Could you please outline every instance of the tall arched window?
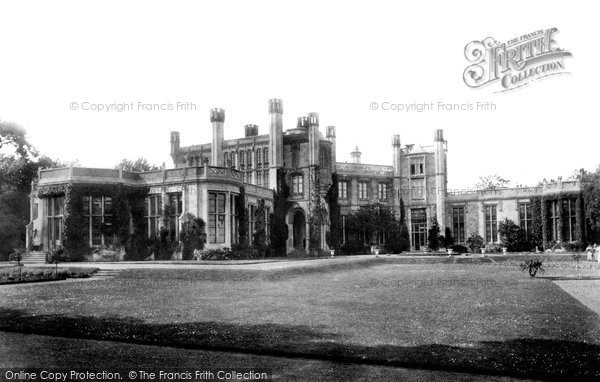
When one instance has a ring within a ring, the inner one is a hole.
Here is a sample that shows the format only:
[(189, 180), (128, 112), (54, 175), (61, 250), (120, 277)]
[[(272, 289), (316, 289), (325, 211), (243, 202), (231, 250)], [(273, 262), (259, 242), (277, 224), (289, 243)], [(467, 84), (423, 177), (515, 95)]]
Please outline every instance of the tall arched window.
[(258, 148), (256, 151), (256, 158), (257, 168), (261, 168), (262, 166), (262, 149)]
[(224, 153), (224, 158), (223, 165), (224, 167), (228, 167), (228, 162), (229, 156), (227, 152)]
[(250, 149), (248, 149), (247, 154), (247, 168), (250, 169), (252, 168), (252, 150)]
[(269, 164), (269, 150), (266, 146), (263, 150), (263, 160), (266, 168)]
[(243, 150), (241, 150), (238, 155), (239, 155), (239, 168), (240, 170), (244, 170), (245, 164), (245, 151)]

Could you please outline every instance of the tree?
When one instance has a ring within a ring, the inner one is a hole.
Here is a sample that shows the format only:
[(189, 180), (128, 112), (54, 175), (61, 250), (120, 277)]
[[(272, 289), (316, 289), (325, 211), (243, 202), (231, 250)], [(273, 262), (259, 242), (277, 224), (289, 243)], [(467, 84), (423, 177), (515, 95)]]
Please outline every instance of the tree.
[(436, 251), (439, 249), (440, 241), (440, 229), (439, 224), (436, 217), (431, 218), (431, 226), (428, 231), (428, 248), (431, 250)]
[(255, 211), (255, 231), (253, 234), (253, 246), (262, 258), (268, 254), (266, 240), (266, 215), (265, 202), (262, 198), (257, 202), (257, 207)]
[(22, 127), (14, 122), (2, 121), (0, 119), (0, 150), (9, 146), (12, 146), (19, 157), (24, 158), (30, 155), (33, 156), (37, 156), (37, 152), (34, 148), (32, 144), (27, 141), (26, 136), (26, 130)]
[(196, 218), (192, 213), (186, 213), (183, 218), (183, 222), (180, 234), (180, 239), (183, 245), (182, 256), (184, 260), (189, 260), (193, 258), (193, 251), (203, 249), (207, 239), (205, 227), (205, 222), (200, 218)]
[(500, 237), (501, 242), (503, 246), (507, 248), (508, 251), (514, 251), (518, 249), (520, 241), (522, 235), (521, 228), (511, 220), (507, 218), (499, 223), (498, 230)]
[(510, 181), (501, 177), (497, 175), (489, 175), (485, 176), (479, 177), (479, 182), (474, 186), (480, 190), (493, 190), (506, 187), (509, 185)]
[(140, 157), (134, 161), (127, 159), (122, 159), (115, 167), (115, 169), (122, 169), (127, 171), (140, 172), (157, 170), (161, 169), (159, 167), (153, 164), (150, 164), (146, 158)]

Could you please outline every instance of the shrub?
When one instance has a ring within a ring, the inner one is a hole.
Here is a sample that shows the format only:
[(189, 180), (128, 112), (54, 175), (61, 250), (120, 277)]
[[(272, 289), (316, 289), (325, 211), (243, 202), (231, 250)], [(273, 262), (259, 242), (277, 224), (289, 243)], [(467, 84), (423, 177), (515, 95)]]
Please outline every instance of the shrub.
[(180, 239), (183, 245), (182, 252), (182, 256), (183, 260), (192, 260), (194, 250), (202, 250), (207, 240), (207, 237), (205, 227), (205, 222), (200, 218), (196, 218), (192, 213), (186, 213), (183, 218), (183, 222), (180, 234)]
[(467, 247), (463, 245), (454, 244), (449, 247), (449, 248), (453, 250), (453, 252), (459, 254), (468, 253), (468, 249)]
[(498, 231), (502, 244), (511, 252), (516, 251), (516, 248), (519, 242), (521, 242), (521, 237), (522, 235), (521, 228), (517, 225), (511, 220), (507, 218), (505, 220), (500, 222), (498, 226)]
[(521, 265), (521, 269), (524, 270), (522, 271), (527, 270), (530, 276), (531, 277), (535, 277), (538, 271), (543, 274), (545, 271), (543, 267), (543, 260), (539, 258), (535, 258), (537, 259), (531, 259), (525, 260)]
[(454, 243), (454, 239), (452, 235), (451, 229), (449, 227), (445, 227), (445, 231), (443, 236), (439, 237), (441, 238), (441, 243), (444, 248), (450, 248)]
[(366, 253), (369, 249), (360, 242), (356, 240), (351, 240), (342, 245), (341, 250), (343, 254), (348, 255), (354, 255)]
[(587, 243), (579, 241), (576, 241), (574, 242), (565, 243), (564, 248), (566, 251), (571, 252), (582, 252), (586, 251)]
[(489, 244), (485, 246), (486, 253), (501, 253), (502, 251), (502, 246), (501, 246), (497, 244)]
[(431, 226), (429, 230), (428, 231), (428, 248), (431, 250), (435, 251), (439, 249), (440, 241), (440, 231), (439, 224), (437, 220), (438, 219), (434, 217), (431, 221)]
[(482, 247), (484, 243), (484, 239), (479, 235), (476, 233), (472, 233), (470, 237), (468, 238), (467, 239), (466, 244), (469, 249), (473, 252), (479, 252), (480, 248)]

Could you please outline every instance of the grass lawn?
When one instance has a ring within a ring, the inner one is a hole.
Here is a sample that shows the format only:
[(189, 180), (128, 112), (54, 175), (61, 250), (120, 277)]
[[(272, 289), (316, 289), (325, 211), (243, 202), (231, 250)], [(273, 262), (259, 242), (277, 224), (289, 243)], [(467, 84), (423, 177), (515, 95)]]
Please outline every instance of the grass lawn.
[(304, 272), (281, 270), (274, 272), (180, 269), (126, 270), (115, 279), (78, 283), (8, 286), (0, 287), (0, 330), (167, 345), (192, 348), (231, 350), (256, 354), (295, 356), (358, 363), (367, 363), (540, 378), (572, 376), (600, 377), (600, 317), (563, 291), (548, 279), (532, 279), (517, 268), (495, 264), (397, 264), (391, 259), (357, 268), (334, 268), (326, 272)]

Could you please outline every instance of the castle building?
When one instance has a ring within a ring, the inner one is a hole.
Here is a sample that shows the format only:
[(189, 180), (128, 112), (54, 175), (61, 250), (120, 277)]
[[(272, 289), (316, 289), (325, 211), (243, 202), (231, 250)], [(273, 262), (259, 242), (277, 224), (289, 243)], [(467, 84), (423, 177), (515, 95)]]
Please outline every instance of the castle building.
[[(240, 241), (240, 231), (246, 231), (248, 243), (252, 243), (258, 212), (264, 213), (267, 229), (277, 196), (288, 190), (285, 223), (288, 227), (287, 254), (303, 254), (328, 250), (326, 237), (331, 224), (326, 197), (336, 177), (343, 239), (347, 240), (346, 220), (349, 214), (363, 206), (379, 203), (391, 208), (396, 217), (400, 217), (402, 204), (413, 251), (424, 250), (427, 244), (427, 231), (434, 216), (443, 230), (449, 226), (457, 243), (464, 243), (473, 232), (481, 235), (487, 243), (499, 243), (498, 223), (507, 217), (521, 226), (526, 235), (531, 233), (533, 210), (539, 199), (544, 219), (542, 226), (544, 241), (581, 241), (586, 235), (580, 182), (552, 182), (536, 187), (465, 191), (447, 191), (447, 144), (442, 130), (435, 130), (432, 145), (402, 145), (400, 135), (393, 135), (391, 142), (392, 165), (363, 164), (358, 146), (350, 154), (351, 162), (338, 162), (336, 156), (336, 127), (328, 126), (321, 132), (319, 114), (313, 113), (299, 117), (295, 127), (283, 130), (283, 102), (272, 98), (267, 105), (270, 118), (267, 134), (260, 134), (258, 125), (246, 124), (244, 137), (224, 140), (225, 110), (216, 108), (210, 111), (212, 142), (189, 146), (180, 146), (180, 132), (170, 132), (170, 152), (174, 167), (155, 171), (135, 172), (122, 170), (73, 167), (40, 170), (31, 192), (31, 221), (27, 228), (28, 248), (47, 249), (61, 245), (70, 224), (79, 224), (83, 243), (92, 247), (100, 247), (112, 243), (115, 233), (106, 227), (123, 208), (131, 208), (126, 212), (133, 217), (135, 210), (114, 199), (117, 192), (142, 193), (143, 223), (148, 237), (156, 237), (165, 229), (173, 241), (178, 238), (182, 220), (189, 213), (206, 221), (207, 248), (230, 247)], [(77, 219), (69, 218), (68, 203), (78, 206)], [(366, 237), (365, 242), (384, 243), (385, 237)], [(74, 187), (79, 189), (79, 193), (68, 193)]]

